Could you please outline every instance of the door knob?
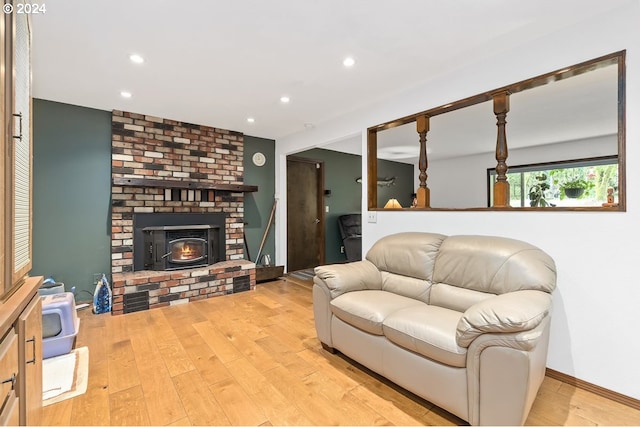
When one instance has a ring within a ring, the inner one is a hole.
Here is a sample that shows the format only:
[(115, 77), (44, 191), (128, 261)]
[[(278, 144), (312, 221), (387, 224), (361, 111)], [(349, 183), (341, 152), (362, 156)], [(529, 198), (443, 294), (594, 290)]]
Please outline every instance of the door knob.
[(316, 224), (320, 223), (320, 221), (317, 217), (314, 222)]

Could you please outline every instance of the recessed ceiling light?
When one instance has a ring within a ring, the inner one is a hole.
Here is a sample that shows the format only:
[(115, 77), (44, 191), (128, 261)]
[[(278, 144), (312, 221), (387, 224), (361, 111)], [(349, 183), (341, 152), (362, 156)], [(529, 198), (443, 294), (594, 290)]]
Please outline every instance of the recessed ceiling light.
[(282, 96), (280, 99), (281, 102), (284, 103), (288, 103), (290, 102), (290, 98), (287, 96)]
[(125, 91), (121, 91), (120, 94), (122, 97), (127, 98), (131, 98), (132, 96), (133, 95), (129, 92)]
[[(378, 147), (377, 152), (379, 158), (390, 160), (397, 159), (407, 159), (414, 158), (419, 156), (419, 145), (403, 145), (401, 146)], [(431, 153), (431, 149), (427, 147), (427, 153), (430, 154)]]
[(141, 56), (137, 54), (131, 54), (129, 57), (131, 61), (137, 64), (140, 64), (144, 62), (144, 58)]
[(248, 117), (250, 118), (247, 118), (247, 122), (250, 123), (254, 123), (255, 121), (256, 120), (252, 117)]
[(344, 58), (343, 65), (348, 68), (352, 67), (355, 63), (355, 62), (354, 58), (350, 57)]

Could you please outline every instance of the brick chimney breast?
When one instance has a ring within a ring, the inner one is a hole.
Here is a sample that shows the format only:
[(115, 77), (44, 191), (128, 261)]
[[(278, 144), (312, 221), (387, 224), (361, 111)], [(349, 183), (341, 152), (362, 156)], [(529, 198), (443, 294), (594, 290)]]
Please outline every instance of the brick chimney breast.
[[(238, 261), (249, 278), (252, 270), (244, 264), (243, 222), (244, 214), (243, 203), (244, 193), (232, 189), (243, 184), (243, 133), (129, 112), (113, 110), (112, 123), (111, 259), (113, 280), (123, 284), (129, 280), (121, 274), (133, 272), (133, 219), (135, 213), (225, 213), (226, 262)], [(166, 292), (160, 288), (150, 290), (155, 302), (168, 302), (178, 298), (171, 297), (159, 298)], [(122, 286), (114, 297), (114, 315), (117, 307), (122, 307), (122, 294), (127, 293)], [(208, 291), (198, 289), (198, 298), (208, 295)], [(225, 184), (226, 191), (213, 188)], [(255, 285), (255, 271), (253, 273), (252, 287)], [(210, 293), (225, 293), (226, 289)], [(128, 186), (122, 182), (132, 182)], [(154, 180), (159, 181), (156, 188)]]

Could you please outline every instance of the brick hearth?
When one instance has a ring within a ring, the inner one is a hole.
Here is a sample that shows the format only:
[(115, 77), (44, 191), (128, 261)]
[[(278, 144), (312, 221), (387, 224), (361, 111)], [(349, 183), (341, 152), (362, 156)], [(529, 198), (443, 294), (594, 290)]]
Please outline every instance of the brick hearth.
[[(149, 291), (149, 308), (158, 307), (175, 301), (180, 302), (249, 289), (255, 286), (255, 264), (244, 261), (243, 228), (244, 207), (243, 178), (243, 133), (122, 111), (112, 111), (112, 152), (111, 269), (114, 288), (113, 314), (123, 314), (123, 295), (139, 291), (140, 286)], [(226, 261), (204, 268), (168, 272), (134, 271), (133, 253), (134, 217), (135, 213), (225, 213), (225, 241)], [(246, 276), (251, 280), (249, 286), (233, 286), (233, 277)]]
[(114, 302), (117, 297), (119, 301), (112, 306), (114, 314), (124, 313), (136, 310), (127, 310), (122, 301), (122, 295), (140, 292), (148, 292), (148, 302), (149, 308), (154, 308), (177, 304), (233, 293), (241, 292), (255, 288), (256, 279), (255, 264), (244, 260), (220, 262), (207, 267), (176, 271), (141, 271), (113, 274), (113, 286)]

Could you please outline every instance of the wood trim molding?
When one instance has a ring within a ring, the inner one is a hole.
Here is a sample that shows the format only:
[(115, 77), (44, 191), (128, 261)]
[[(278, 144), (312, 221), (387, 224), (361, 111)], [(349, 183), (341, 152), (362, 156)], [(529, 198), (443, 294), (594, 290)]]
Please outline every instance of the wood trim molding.
[[(367, 190), (368, 210), (375, 210), (377, 207), (377, 131), (369, 128), (367, 139), (367, 172), (368, 176), (367, 181)], [(374, 159), (375, 157), (376, 161), (370, 161), (370, 159)]]
[(129, 178), (115, 177), (113, 179), (113, 185), (124, 186), (133, 186), (144, 187), (165, 188), (188, 189), (200, 189), (226, 191), (237, 192), (254, 192), (258, 191), (258, 186), (252, 185), (226, 184), (214, 184), (197, 182), (181, 181), (175, 181), (152, 179)]
[(593, 393), (597, 395), (616, 402), (620, 403), (638, 410), (640, 410), (640, 400), (619, 393), (596, 385), (576, 378), (572, 376), (559, 372), (549, 368), (546, 368), (546, 376), (563, 382), (576, 387)]

